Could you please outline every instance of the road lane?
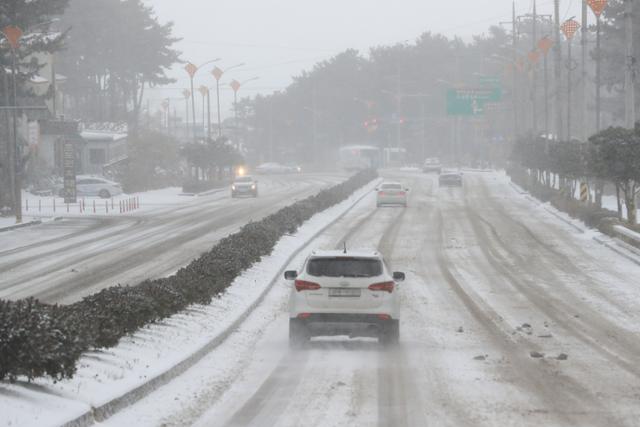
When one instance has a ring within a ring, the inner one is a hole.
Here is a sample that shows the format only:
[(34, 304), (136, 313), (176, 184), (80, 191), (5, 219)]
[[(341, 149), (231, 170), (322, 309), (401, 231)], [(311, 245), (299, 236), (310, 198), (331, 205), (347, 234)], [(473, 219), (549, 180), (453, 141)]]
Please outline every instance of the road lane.
[[(640, 373), (633, 362), (640, 357), (638, 312), (640, 268), (563, 223), (512, 189), (500, 173), (465, 173), (465, 189), (438, 188), (436, 176), (405, 172), (385, 172), (387, 177), (406, 182), (412, 189), (408, 208), (375, 208), (373, 196), (327, 231), (316, 243), (324, 248), (337, 247), (346, 239), (350, 247), (379, 248), (393, 269), (407, 272), (407, 280), (398, 287), (402, 302), (401, 341), (399, 347), (385, 351), (374, 340), (314, 339), (304, 351), (290, 351), (287, 345), (287, 284), (283, 281), (259, 307), (251, 320), (190, 374), (157, 391), (113, 419), (113, 424), (136, 420), (141, 425), (343, 426), (356, 425), (404, 426), (444, 425), (457, 426), (501, 425), (634, 426), (640, 416)], [(224, 363), (216, 353), (236, 355)]]
[[(261, 193), (258, 199), (231, 199), (226, 191), (192, 201), (187, 199), (183, 206), (156, 210), (132, 217), (67, 220), (44, 224), (31, 229), (5, 233), (12, 242), (22, 239), (22, 234), (15, 238), (8, 233), (27, 233), (24, 246), (16, 245), (0, 253), (0, 298), (16, 299), (32, 296), (47, 302), (70, 303), (102, 288), (118, 284), (134, 284), (145, 279), (169, 275), (212, 246), (218, 240), (251, 220), (257, 220), (296, 200), (306, 197), (342, 180), (344, 175), (311, 175), (264, 177), (261, 181)], [(33, 238), (39, 234), (43, 237), (39, 243)]]

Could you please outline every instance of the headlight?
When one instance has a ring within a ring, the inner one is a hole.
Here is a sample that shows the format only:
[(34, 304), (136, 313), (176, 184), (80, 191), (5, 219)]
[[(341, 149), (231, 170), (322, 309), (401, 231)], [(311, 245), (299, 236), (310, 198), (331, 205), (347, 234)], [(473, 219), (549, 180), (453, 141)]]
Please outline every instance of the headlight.
[(233, 188), (231, 189), (235, 191), (236, 190), (236, 186), (234, 185), (233, 184), (231, 188)]
[(256, 185), (254, 183), (251, 187), (251, 189), (255, 190), (256, 189)]

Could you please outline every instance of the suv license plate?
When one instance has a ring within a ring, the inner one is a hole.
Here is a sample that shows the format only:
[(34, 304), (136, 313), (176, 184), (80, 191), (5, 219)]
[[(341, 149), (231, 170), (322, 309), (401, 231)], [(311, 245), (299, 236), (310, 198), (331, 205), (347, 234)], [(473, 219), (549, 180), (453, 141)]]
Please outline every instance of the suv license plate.
[(358, 288), (351, 289), (347, 288), (330, 288), (329, 291), (329, 297), (360, 297), (361, 295), (361, 290)]

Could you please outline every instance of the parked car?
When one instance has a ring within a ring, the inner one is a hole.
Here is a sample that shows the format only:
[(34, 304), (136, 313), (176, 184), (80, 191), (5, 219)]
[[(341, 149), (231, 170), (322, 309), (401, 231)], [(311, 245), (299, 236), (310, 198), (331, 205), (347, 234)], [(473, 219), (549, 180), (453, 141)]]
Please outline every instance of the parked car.
[(368, 251), (315, 251), (307, 258), (300, 271), (285, 271), (285, 279), (293, 281), (290, 297), (289, 341), (292, 347), (297, 347), (308, 341), (314, 336), (377, 337), (382, 344), (388, 345), (397, 343), (399, 339), (400, 304), (397, 289), (398, 283), (405, 279), (404, 273), (398, 272), (390, 273), (380, 253)]
[(439, 179), (439, 186), (452, 186), (463, 187), (463, 178), (461, 172), (453, 171), (447, 171), (449, 172), (444, 172), (440, 174)]
[(234, 181), (231, 186), (231, 197), (234, 198), (240, 196), (247, 196), (258, 197), (258, 181), (251, 176), (245, 175), (246, 176), (237, 177)]
[(428, 173), (433, 172), (440, 173), (442, 169), (441, 161), (437, 158), (427, 158), (424, 163), (422, 168), (423, 172)]
[(377, 207), (385, 205), (401, 205), (406, 207), (408, 203), (408, 188), (404, 188), (400, 182), (384, 182), (376, 189), (377, 193), (377, 198), (376, 203)]
[[(76, 192), (77, 196), (108, 198), (122, 194), (123, 192), (121, 185), (115, 182), (99, 176), (87, 175), (78, 175), (76, 178)], [(60, 197), (64, 197), (64, 188), (62, 183), (57, 184), (57, 193)]]

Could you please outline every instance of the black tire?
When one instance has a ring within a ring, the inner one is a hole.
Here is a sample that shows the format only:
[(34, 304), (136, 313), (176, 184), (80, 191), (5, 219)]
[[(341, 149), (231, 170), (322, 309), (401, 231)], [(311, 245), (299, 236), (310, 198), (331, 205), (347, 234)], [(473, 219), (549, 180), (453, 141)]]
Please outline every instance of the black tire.
[(384, 328), (379, 337), (379, 341), (383, 346), (388, 347), (396, 346), (399, 342), (400, 335), (399, 328), (399, 320), (391, 320), (388, 325)]
[(109, 191), (105, 189), (103, 189), (99, 191), (98, 196), (103, 199), (107, 199), (111, 198), (111, 195)]
[(302, 347), (309, 342), (310, 336), (309, 332), (306, 326), (298, 319), (290, 319), (289, 326), (289, 344), (290, 348), (295, 349), (303, 348)]

